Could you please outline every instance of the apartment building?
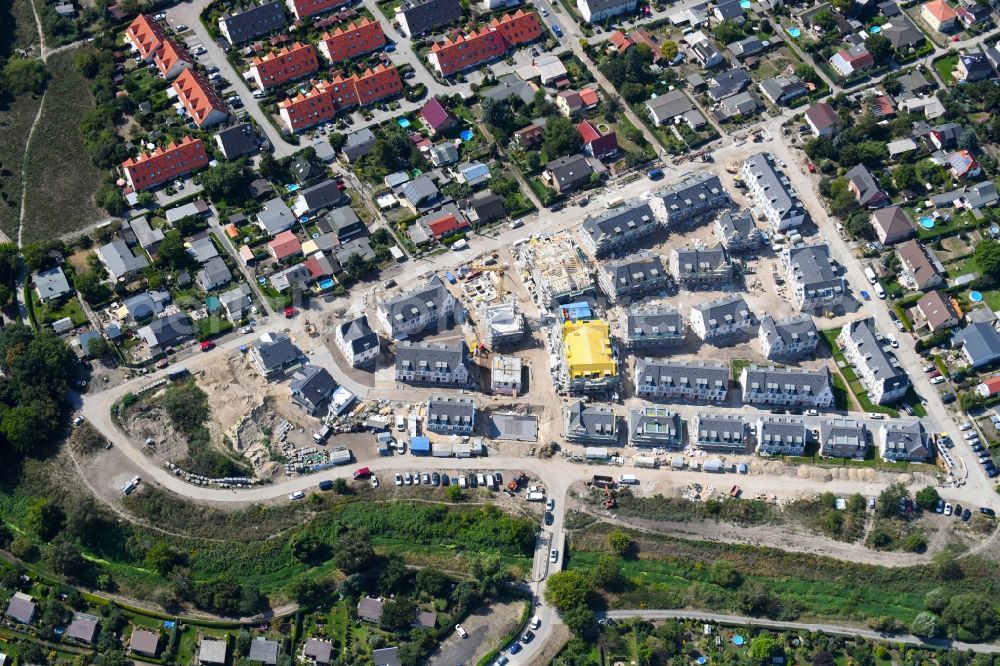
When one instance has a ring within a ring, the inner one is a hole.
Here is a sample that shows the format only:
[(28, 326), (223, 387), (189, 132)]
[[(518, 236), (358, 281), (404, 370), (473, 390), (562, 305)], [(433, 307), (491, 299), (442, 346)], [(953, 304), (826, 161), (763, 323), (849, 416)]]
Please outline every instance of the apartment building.
[(468, 350), (463, 340), (451, 343), (416, 343), (409, 341), (404, 341), (397, 344), (395, 363), (395, 381), (411, 383), (464, 386), (469, 384), (470, 376), (467, 364)]
[(380, 323), (393, 339), (401, 340), (411, 335), (426, 332), (430, 333), (450, 327), (456, 308), (456, 301), (436, 274), (427, 284), (414, 290), (403, 293), (395, 297), (378, 302), (376, 310), (376, 315)]
[(751, 330), (757, 324), (757, 320), (741, 294), (734, 294), (701, 303), (692, 308), (689, 318), (689, 324), (693, 332), (705, 342), (720, 345), (730, 342), (736, 337)]
[(396, 68), (379, 65), (373, 69), (368, 69), (360, 74), (355, 73), (348, 77), (339, 76), (328, 82), (320, 82), (305, 93), (300, 93), (279, 103), (279, 115), (284, 126), (290, 131), (294, 133), (333, 119), (339, 111), (359, 105), (365, 107), (381, 100), (402, 93), (403, 84)]
[(349, 4), (349, 0), (285, 0), (287, 7), (297, 20), (301, 20), (313, 16), (332, 11), (338, 8)]
[(365, 17), (355, 22), (351, 21), (347, 26), (339, 26), (332, 30), (325, 32), (320, 38), (319, 51), (332, 65), (347, 61), (380, 48), (386, 44), (386, 38), (380, 22)]
[(262, 57), (255, 57), (251, 63), (250, 73), (259, 88), (266, 89), (281, 86), (289, 82), (306, 76), (315, 72), (320, 68), (316, 50), (311, 44), (305, 44), (296, 42), (290, 47), (286, 46), (275, 52), (268, 53)]
[(770, 315), (762, 316), (758, 330), (758, 336), (764, 356), (769, 360), (775, 360), (786, 361), (814, 354), (818, 344), (819, 336), (814, 320), (810, 315), (804, 314), (775, 319)]
[(842, 304), (847, 292), (847, 284), (845, 278), (839, 274), (839, 267), (831, 256), (829, 244), (815, 244), (805, 246), (789, 247), (782, 251), (781, 258), (792, 293), (793, 302), (802, 311), (817, 311), (828, 312)]
[(649, 202), (637, 201), (596, 215), (588, 216), (581, 226), (580, 241), (596, 259), (625, 249), (634, 250), (640, 246), (639, 241), (656, 231), (658, 224)]
[(743, 179), (758, 209), (767, 221), (771, 232), (780, 232), (803, 225), (808, 214), (789, 180), (776, 164), (772, 155), (761, 152), (750, 157), (745, 161), (742, 171)]
[(635, 379), (636, 396), (661, 400), (685, 400), (697, 402), (724, 402), (728, 395), (730, 373), (728, 367), (719, 363), (676, 361), (664, 359), (645, 358), (636, 360)]
[(686, 337), (686, 328), (683, 314), (669, 306), (649, 307), (635, 305), (623, 311), (621, 316), (622, 342), (630, 352), (640, 355), (682, 346)]
[(648, 202), (658, 222), (669, 227), (691, 222), (717, 210), (728, 207), (731, 201), (718, 176), (709, 172), (698, 172), (684, 177), (676, 183), (643, 194), (641, 198)]
[(687, 289), (698, 289), (704, 287), (727, 284), (732, 281), (733, 273), (733, 268), (725, 249), (720, 243), (713, 246), (692, 246), (676, 247), (671, 250), (670, 259), (670, 271), (674, 280), (679, 287)]
[(803, 419), (794, 417), (774, 416), (763, 416), (758, 419), (757, 426), (757, 452), (762, 455), (777, 455), (800, 456), (804, 454), (807, 441), (806, 427)]
[(598, 272), (598, 282), (602, 290), (610, 301), (614, 302), (622, 298), (630, 298), (664, 289), (669, 283), (669, 276), (659, 256), (655, 254), (642, 252), (617, 261), (602, 264)]
[(727, 451), (735, 453), (745, 453), (748, 443), (748, 425), (742, 416), (731, 414), (723, 414), (700, 412), (695, 415), (692, 443), (701, 449), (716, 451)]
[(746, 404), (769, 406), (782, 406), (826, 409), (833, 406), (834, 398), (830, 373), (827, 368), (814, 370), (795, 368), (760, 367), (754, 364), (743, 368), (740, 378), (742, 389), (742, 401)]
[(192, 69), (184, 69), (172, 83), (173, 88), (191, 120), (201, 129), (216, 125), (228, 119), (229, 115), (228, 109), (210, 82), (200, 73)]
[(639, 448), (650, 448), (680, 450), (684, 448), (686, 441), (685, 423), (679, 414), (660, 406), (647, 405), (637, 409), (630, 409), (628, 415), (628, 441), (631, 446)]
[(158, 148), (149, 153), (141, 153), (136, 157), (125, 160), (121, 165), (128, 184), (134, 191), (150, 189), (200, 168), (208, 166), (208, 157), (201, 139), (186, 137), (179, 142), (172, 142), (165, 147)]
[(888, 404), (903, 398), (910, 386), (908, 375), (896, 365), (894, 358), (884, 349), (881, 336), (876, 329), (874, 318), (866, 318), (849, 323), (843, 327), (837, 341), (846, 359), (854, 368), (859, 378), (866, 389), (872, 402), (879, 404)]

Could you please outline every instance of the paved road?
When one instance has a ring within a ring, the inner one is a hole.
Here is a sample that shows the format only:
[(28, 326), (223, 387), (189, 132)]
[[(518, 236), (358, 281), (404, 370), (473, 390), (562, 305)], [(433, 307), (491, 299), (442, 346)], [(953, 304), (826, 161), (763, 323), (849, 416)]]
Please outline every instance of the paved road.
[(673, 619), (688, 619), (731, 626), (749, 626), (782, 631), (790, 630), (808, 632), (820, 632), (831, 635), (850, 636), (917, 646), (995, 654), (1000, 652), (1000, 645), (968, 643), (946, 639), (925, 639), (909, 634), (886, 634), (859, 627), (851, 627), (833, 624), (776, 621), (760, 618), (685, 610), (643, 610), (617, 610), (599, 614), (598, 618), (609, 618), (624, 620), (638, 617), (650, 620)]

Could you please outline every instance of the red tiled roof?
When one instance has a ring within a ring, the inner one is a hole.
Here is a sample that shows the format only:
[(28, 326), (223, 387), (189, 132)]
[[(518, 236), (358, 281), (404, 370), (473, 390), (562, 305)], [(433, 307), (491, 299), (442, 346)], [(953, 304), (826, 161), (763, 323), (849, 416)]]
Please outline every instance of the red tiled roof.
[(344, 5), (348, 4), (349, 0), (286, 0), (289, 7), (298, 19), (304, 18), (335, 9)]
[(278, 51), (267, 54), (263, 57), (256, 57), (251, 64), (251, 69), (259, 85), (264, 88), (279, 86), (289, 81), (297, 79), (319, 70), (319, 62), (315, 47), (310, 44), (296, 43), (289, 47), (284, 47)]
[(989, 396), (995, 395), (996, 393), (1000, 392), (1000, 377), (994, 377), (984, 380), (982, 383), (986, 388)]
[(584, 144), (587, 144), (601, 137), (603, 135), (589, 122), (585, 120), (577, 125), (577, 129), (581, 137)]
[(508, 45), (513, 46), (533, 41), (541, 36), (542, 30), (537, 14), (519, 9), (517, 11), (503, 16), (498, 19), (494, 18), (490, 23), (490, 28), (499, 31)]
[(156, 21), (144, 14), (139, 14), (131, 23), (126, 30), (126, 38), (136, 49), (141, 57), (148, 60), (166, 38), (166, 34), (161, 25)]
[(492, 20), (488, 26), (465, 35), (459, 35), (454, 39), (448, 38), (432, 46), (429, 59), (438, 69), (444, 77), (501, 56), (507, 51), (508, 47), (532, 41), (541, 36), (542, 30), (536, 13), (519, 10)]
[(623, 52), (635, 44), (632, 39), (623, 32), (619, 30), (617, 30), (611, 34), (608, 41), (615, 47), (618, 52)]
[(287, 230), (280, 233), (271, 240), (268, 244), (268, 248), (275, 259), (280, 260), (301, 252), (302, 246), (297, 236), (291, 230)]
[(594, 88), (585, 88), (579, 91), (581, 101), (585, 107), (590, 107), (597, 105), (600, 101), (599, 93)]
[(366, 17), (356, 23), (352, 22), (346, 27), (337, 27), (333, 32), (328, 31), (321, 36), (320, 49), (326, 58), (335, 64), (382, 47), (387, 42), (380, 23)]
[(165, 147), (158, 148), (149, 153), (142, 153), (136, 158), (129, 158), (121, 164), (134, 190), (141, 190), (154, 187), (175, 177), (207, 165), (208, 159), (202, 140), (185, 137), (180, 143), (171, 143)]
[(160, 49), (155, 52), (153, 59), (161, 74), (166, 77), (178, 62), (184, 61), (190, 65), (194, 65), (194, 59), (184, 46), (180, 45), (169, 39), (164, 40)]
[(360, 75), (354, 74), (348, 78), (339, 75), (331, 81), (317, 83), (309, 92), (289, 98), (279, 103), (279, 112), (285, 124), (293, 132), (324, 122), (333, 118), (339, 110), (359, 105), (364, 106), (399, 93), (402, 89), (402, 81), (395, 67), (387, 67), (380, 65), (375, 68), (367, 70)]
[(925, 4), (921, 7), (940, 22), (944, 22), (955, 19), (957, 15), (954, 9), (944, 0), (933, 0)]
[(462, 218), (458, 218), (452, 213), (428, 223), (428, 229), (435, 238), (440, 238), (448, 234), (469, 226), (468, 221)]
[(195, 124), (200, 127), (206, 124), (211, 118), (212, 111), (228, 115), (228, 109), (212, 86), (204, 76), (193, 70), (187, 69), (179, 75), (172, 85), (177, 94), (179, 99), (187, 110)]

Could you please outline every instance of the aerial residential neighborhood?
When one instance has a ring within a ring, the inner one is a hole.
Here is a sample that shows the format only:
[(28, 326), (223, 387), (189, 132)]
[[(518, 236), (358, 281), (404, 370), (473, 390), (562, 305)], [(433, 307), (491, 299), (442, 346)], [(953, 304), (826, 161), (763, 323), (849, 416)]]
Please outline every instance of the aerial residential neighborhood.
[(423, 0), (213, 0), (89, 3), (11, 1), (0, 7), (0, 412), (0, 664), (335, 665), (872, 664), (992, 665), (1000, 636), (997, 554), (1000, 426), (1000, 32), (996, 4), (979, 0), (849, 1)]

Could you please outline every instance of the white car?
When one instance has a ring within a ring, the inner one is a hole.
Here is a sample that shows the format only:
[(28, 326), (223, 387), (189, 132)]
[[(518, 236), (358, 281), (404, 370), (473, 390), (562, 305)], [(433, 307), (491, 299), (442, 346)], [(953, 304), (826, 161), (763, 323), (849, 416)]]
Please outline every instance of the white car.
[(166, 17), (165, 13), (158, 13), (154, 15), (154, 20), (161, 21), (165, 20), (167, 18)]
[(555, 549), (551, 549), (550, 554), (550, 562), (555, 564), (558, 560), (558, 551)]
[(952, 515), (953, 511), (953, 508), (951, 503), (946, 503), (944, 509), (944, 515), (948, 516)]
[(250, 326), (245, 326), (241, 328), (241, 333), (244, 334), (249, 334), (253, 332), (253, 328)]
[(462, 626), (461, 624), (455, 624), (455, 630), (461, 638), (465, 639), (468, 638), (468, 634), (466, 630)]
[(555, 506), (555, 502), (554, 498), (548, 498), (546, 502), (546, 510), (549, 511), (553, 511)]
[(975, 432), (968, 432), (963, 435), (963, 439), (968, 440), (978, 439), (978, 434)]
[(968, 422), (963, 422), (959, 427), (960, 430), (965, 431), (969, 430), (972, 428), (972, 424)]
[(819, 412), (815, 409), (809, 409), (805, 412), (807, 416), (818, 416)]
[(533, 630), (537, 630), (541, 625), (541, 621), (538, 616), (534, 616), (529, 624), (529, 628)]
[(295, 491), (289, 495), (289, 501), (295, 501), (299, 500), (304, 499), (305, 495), (303, 491)]
[(938, 376), (931, 379), (931, 383), (935, 385), (943, 383), (946, 379), (942, 376)]
[(395, 481), (395, 485), (400, 486), (403, 484), (403, 480), (401, 474), (397, 473), (394, 476)]
[(371, 484), (372, 488), (376, 488), (379, 486), (379, 482), (377, 477), (373, 476), (371, 478)]
[(73, 419), (73, 426), (80, 426), (85, 420), (86, 419), (82, 416), (78, 416)]
[(891, 335), (887, 335), (886, 338), (889, 342), (891, 347), (894, 348), (898, 348), (899, 346), (898, 342), (895, 337)]
[(412, 479), (410, 474), (409, 473), (405, 473), (404, 478), (405, 485), (412, 485)]

